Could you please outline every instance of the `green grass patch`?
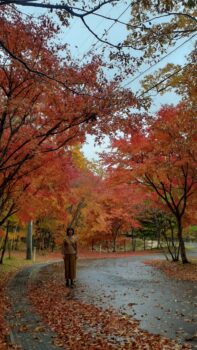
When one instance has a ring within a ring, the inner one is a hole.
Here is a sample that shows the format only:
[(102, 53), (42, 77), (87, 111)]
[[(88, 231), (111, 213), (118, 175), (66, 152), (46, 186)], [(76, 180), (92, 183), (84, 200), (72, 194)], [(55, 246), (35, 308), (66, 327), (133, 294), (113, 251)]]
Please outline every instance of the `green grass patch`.
[(0, 274), (4, 273), (13, 272), (14, 272), (23, 267), (28, 266), (33, 264), (33, 261), (31, 260), (26, 260), (25, 258), (15, 257), (12, 256), (11, 258), (5, 257), (2, 265), (0, 265)]
[(196, 247), (194, 246), (185, 244), (185, 247), (187, 251), (195, 251), (196, 249)]
[(61, 259), (61, 254), (55, 253), (57, 252), (51, 253), (47, 252), (43, 254), (44, 253), (35, 255), (37, 256), (35, 261), (31, 260), (26, 260), (26, 252), (24, 251), (19, 251), (15, 252), (12, 252), (10, 258), (6, 251), (2, 266), (1, 264), (0, 267), (0, 276), (7, 273), (14, 273), (18, 270), (26, 266), (30, 266), (34, 264), (37, 264), (51, 261), (55, 261)]

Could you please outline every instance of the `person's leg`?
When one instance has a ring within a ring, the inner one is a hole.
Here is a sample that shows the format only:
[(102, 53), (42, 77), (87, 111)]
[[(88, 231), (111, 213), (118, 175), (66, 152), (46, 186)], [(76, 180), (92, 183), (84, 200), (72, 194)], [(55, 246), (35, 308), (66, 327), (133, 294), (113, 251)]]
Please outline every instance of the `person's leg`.
[(65, 276), (66, 287), (67, 286), (69, 286), (69, 255), (66, 255), (64, 259)]
[(66, 286), (69, 287), (69, 279), (66, 279)]
[(76, 258), (75, 254), (72, 254), (70, 258), (70, 272), (71, 282), (71, 286), (75, 285), (74, 284), (74, 281), (76, 277)]

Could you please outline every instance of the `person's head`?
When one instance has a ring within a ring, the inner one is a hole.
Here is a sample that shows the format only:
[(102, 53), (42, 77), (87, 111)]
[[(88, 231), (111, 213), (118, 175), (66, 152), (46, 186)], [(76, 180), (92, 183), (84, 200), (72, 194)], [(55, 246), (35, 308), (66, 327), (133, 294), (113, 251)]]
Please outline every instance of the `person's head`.
[(67, 236), (73, 236), (74, 234), (74, 229), (70, 227), (66, 229), (68, 230), (66, 232)]

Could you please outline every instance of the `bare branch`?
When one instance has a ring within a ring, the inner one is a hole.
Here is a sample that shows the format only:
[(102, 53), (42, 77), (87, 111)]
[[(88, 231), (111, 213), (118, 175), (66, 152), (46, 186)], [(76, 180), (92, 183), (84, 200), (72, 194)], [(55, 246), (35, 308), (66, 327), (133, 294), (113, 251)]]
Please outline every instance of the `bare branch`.
[[(51, 9), (58, 10), (64, 10), (73, 16), (77, 17), (82, 18), (91, 14), (95, 14), (93, 13), (95, 12), (105, 5), (109, 3), (113, 3), (115, 1), (113, 0), (107, 0), (102, 2), (96, 6), (92, 9), (84, 13), (80, 13), (73, 11), (73, 9), (74, 7), (69, 6), (65, 4), (64, 5), (54, 4), (39, 3), (34, 0), (28, 1), (30, 0), (1, 0), (0, 3), (0, 5), (4, 5), (15, 4), (19, 6), (32, 7), (43, 8), (53, 10)], [(78, 8), (78, 10), (79, 10), (83, 12), (83, 9)]]

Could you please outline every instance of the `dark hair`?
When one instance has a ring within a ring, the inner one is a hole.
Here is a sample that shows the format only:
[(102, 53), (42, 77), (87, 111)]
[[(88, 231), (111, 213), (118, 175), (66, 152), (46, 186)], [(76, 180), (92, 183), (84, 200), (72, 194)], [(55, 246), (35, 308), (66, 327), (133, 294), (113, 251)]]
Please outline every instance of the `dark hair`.
[(74, 235), (74, 229), (70, 227), (68, 227), (66, 231), (67, 236), (70, 230), (72, 231), (72, 235)]

